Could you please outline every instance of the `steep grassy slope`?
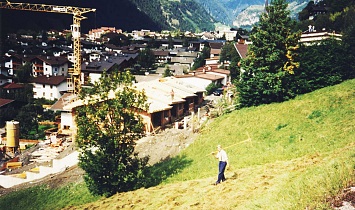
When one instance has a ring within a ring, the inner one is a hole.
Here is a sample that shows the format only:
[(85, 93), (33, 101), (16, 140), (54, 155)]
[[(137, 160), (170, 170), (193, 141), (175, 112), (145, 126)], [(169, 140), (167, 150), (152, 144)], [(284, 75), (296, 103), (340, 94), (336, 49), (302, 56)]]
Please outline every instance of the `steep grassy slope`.
[[(336, 193), (350, 182), (355, 180), (354, 172), (355, 160), (355, 80), (351, 80), (338, 85), (322, 89), (287, 102), (243, 109), (221, 117), (207, 125), (197, 140), (178, 156), (162, 164), (156, 165), (154, 175), (167, 178), (160, 184), (146, 189), (142, 188), (131, 192), (122, 193), (81, 206), (67, 207), (67, 209), (271, 209), (329, 209), (325, 201), (327, 197)], [(25, 201), (35, 198), (40, 205), (35, 209), (47, 209), (50, 204), (48, 199), (40, 203), (42, 194), (51, 194), (53, 190), (43, 189), (39, 190), (33, 189), (24, 193), (10, 195), (0, 199), (0, 206), (11, 209), (9, 204), (16, 203), (18, 208), (25, 209), (31, 209)], [(215, 149), (217, 144), (221, 144), (228, 153), (231, 164), (226, 174), (227, 181), (217, 186), (211, 185), (216, 181), (217, 169), (217, 162), (210, 153)], [(70, 185), (66, 190), (72, 194), (71, 204), (63, 206), (75, 205), (80, 198), (88, 199), (87, 192), (77, 195)], [(62, 192), (51, 198), (55, 202), (66, 203), (62, 198), (69, 199), (66, 193)]]
[[(240, 110), (217, 119), (204, 130), (198, 140), (179, 156), (175, 159), (185, 163), (190, 162), (186, 167), (168, 179), (165, 185), (119, 194), (107, 199), (87, 205), (82, 208), (106, 208), (169, 209), (218, 209), (304, 209), (308, 207), (321, 207), (326, 197), (336, 192), (354, 178), (355, 152), (355, 145), (353, 141), (355, 136), (355, 79), (339, 85), (319, 90), (309, 94), (298, 97), (294, 100), (279, 104), (275, 104)], [(210, 154), (215, 148), (218, 143), (224, 145), (229, 155), (231, 165), (227, 173), (227, 182), (217, 186), (210, 185), (215, 181), (217, 172), (217, 162)]]

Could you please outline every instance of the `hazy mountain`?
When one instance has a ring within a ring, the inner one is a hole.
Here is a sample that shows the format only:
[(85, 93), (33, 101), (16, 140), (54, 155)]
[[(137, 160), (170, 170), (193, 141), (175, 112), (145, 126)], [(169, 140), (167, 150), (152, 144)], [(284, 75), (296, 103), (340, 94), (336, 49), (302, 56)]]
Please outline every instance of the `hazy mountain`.
[(205, 9), (208, 13), (218, 21), (227, 25), (232, 25), (233, 22), (238, 14), (247, 8), (253, 5), (262, 5), (264, 4), (264, 0), (196, 0), (196, 2), (200, 3)]
[[(249, 29), (256, 23), (259, 21), (259, 17), (262, 12), (264, 11), (265, 7), (265, 5), (251, 5), (246, 8), (238, 14), (233, 22), (233, 26), (240, 28), (238, 27)], [(291, 16), (295, 18), (297, 18), (297, 14), (308, 4), (309, 0), (304, 0), (306, 1), (288, 1), (289, 3), (288, 8), (291, 12)]]
[[(218, 21), (231, 26), (238, 27), (249, 28), (259, 20), (259, 16), (263, 10), (264, 12), (265, 0), (195, 0), (198, 2), (206, 9), (206, 11)], [(293, 17), (295, 17), (307, 4), (311, 0), (286, 0), (289, 4), (289, 8)], [(268, 0), (269, 4), (272, 0)]]

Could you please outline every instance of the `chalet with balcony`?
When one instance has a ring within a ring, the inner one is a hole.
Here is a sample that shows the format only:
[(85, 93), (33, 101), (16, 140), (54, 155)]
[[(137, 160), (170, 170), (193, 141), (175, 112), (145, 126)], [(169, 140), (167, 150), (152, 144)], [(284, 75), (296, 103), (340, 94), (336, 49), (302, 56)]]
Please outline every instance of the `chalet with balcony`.
[(171, 60), (170, 51), (168, 50), (154, 50), (152, 51), (155, 57), (155, 62), (158, 63), (169, 63)]
[(68, 75), (69, 61), (66, 57), (45, 56), (36, 56), (36, 57), (32, 59), (33, 73), (33, 77), (46, 75), (53, 76), (58, 76), (56, 75), (66, 76)]

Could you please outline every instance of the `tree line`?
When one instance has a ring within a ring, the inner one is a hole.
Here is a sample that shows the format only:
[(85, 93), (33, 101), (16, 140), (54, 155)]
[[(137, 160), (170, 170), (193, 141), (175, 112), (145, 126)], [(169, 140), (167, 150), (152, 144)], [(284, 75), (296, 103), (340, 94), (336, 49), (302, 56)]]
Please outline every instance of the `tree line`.
[[(285, 101), (293, 98), (300, 94), (307, 93), (323, 87), (337, 84), (345, 80), (355, 78), (354, 65), (355, 67), (354, 59), (355, 55), (354, 46), (354, 42), (355, 28), (353, 23), (349, 24), (349, 17), (354, 13), (354, 6), (350, 3), (344, 1), (342, 5), (346, 8), (339, 8), (338, 2), (326, 1), (322, 3), (328, 3), (329, 11), (326, 15), (316, 16), (311, 23), (315, 24), (321, 19), (326, 18), (329, 22), (334, 24), (327, 25), (327, 31), (336, 31), (343, 34), (342, 42), (332, 38), (318, 42), (312, 45), (306, 45), (298, 42), (300, 38), (302, 30), (299, 28), (309, 28), (305, 26), (311, 22), (303, 17), (305, 12), (309, 15), (309, 6), (300, 12), (300, 20), (297, 21), (290, 18), (290, 13), (287, 9), (287, 3), (283, 0), (274, 0), (261, 16), (259, 22), (250, 33), (250, 38), (253, 43), (249, 46), (247, 59), (241, 59), (237, 56), (232, 56), (237, 54), (231, 43), (223, 47), (221, 55), (221, 61), (225, 59), (231, 61), (230, 70), (235, 85), (239, 94), (237, 99), (239, 108)], [(333, 9), (332, 4), (337, 6)], [(235, 64), (240, 62), (240, 66)], [(311, 1), (308, 5), (312, 5)]]

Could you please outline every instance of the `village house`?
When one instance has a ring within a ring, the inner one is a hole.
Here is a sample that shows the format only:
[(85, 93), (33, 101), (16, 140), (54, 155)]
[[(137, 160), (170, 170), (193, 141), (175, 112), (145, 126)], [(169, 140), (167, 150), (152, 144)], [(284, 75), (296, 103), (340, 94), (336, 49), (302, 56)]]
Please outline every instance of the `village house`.
[(114, 27), (100, 27), (102, 28), (93, 29), (88, 32), (88, 36), (89, 40), (94, 41), (97, 39), (100, 39), (104, 34), (111, 33), (122, 33), (122, 31), (121, 29), (117, 29)]
[(328, 32), (324, 30), (325, 31), (318, 31), (314, 30), (314, 27), (310, 25), (308, 31), (303, 32), (301, 35), (299, 42), (306, 45), (311, 45), (323, 40), (330, 39), (332, 38), (333, 39), (340, 41), (342, 40), (342, 35), (334, 32)]
[(7, 53), (4, 58), (4, 67), (8, 69), (8, 73), (9, 77), (10, 75), (12, 76), (16, 75), (16, 71), (20, 69), (20, 67), (21, 67), (27, 63), (31, 63), (32, 59), (36, 56), (32, 55), (28, 55), (24, 54), (25, 55), (13, 54), (9, 54)]
[(11, 83), (13, 81), (12, 78), (14, 76), (9, 75), (9, 68), (8, 68), (4, 66), (0, 66), (0, 86), (1, 86), (7, 83)]
[(36, 56), (36, 57), (31, 60), (31, 61), (33, 68), (33, 76), (43, 76), (41, 75), (58, 76), (56, 75), (66, 76), (68, 75), (69, 61), (66, 57), (45, 56)]
[(10, 83), (6, 84), (4, 86), (0, 86), (1, 92), (5, 94), (14, 95), (12, 96), (17, 95), (18, 95), (23, 91), (24, 87), (24, 85), (15, 83)]
[(183, 75), (176, 75), (175, 77), (180, 79), (184, 82), (198, 87), (205, 90), (207, 86), (213, 83), (217, 85), (226, 85), (231, 82), (230, 81), (230, 71), (228, 70), (221, 69), (217, 68), (213, 65), (207, 65), (204, 67), (202, 67), (191, 73)]
[[(182, 118), (186, 115), (197, 111), (197, 107), (203, 102), (204, 90), (175, 78), (166, 78), (147, 82), (135, 83), (133, 87), (139, 90), (144, 90), (147, 96), (147, 102), (149, 106), (148, 110), (137, 110), (137, 114), (140, 114), (143, 118), (146, 132), (150, 133), (159, 128), (164, 128), (166, 125)], [(56, 103), (52, 105), (51, 110), (61, 111), (60, 127), (64, 132), (69, 131), (75, 131), (76, 127), (74, 119), (75, 108), (84, 104), (83, 101), (79, 100), (71, 93), (65, 93)], [(110, 97), (114, 97), (114, 94), (110, 93)]]
[(170, 63), (171, 59), (170, 52), (169, 50), (161, 50), (157, 49), (159, 50), (154, 50), (152, 51), (155, 57), (155, 62), (158, 63)]
[(67, 77), (65, 76), (56, 76), (45, 75), (41, 76), (40, 76), (32, 78), (31, 81), (34, 87), (33, 88), (34, 98), (44, 98), (50, 100), (54, 100), (58, 99), (68, 90), (67, 81)]

